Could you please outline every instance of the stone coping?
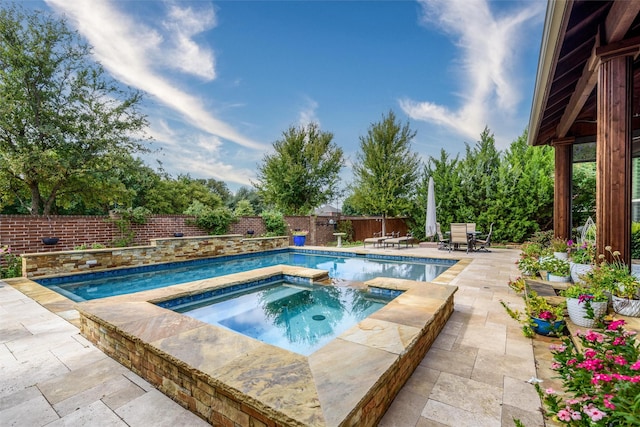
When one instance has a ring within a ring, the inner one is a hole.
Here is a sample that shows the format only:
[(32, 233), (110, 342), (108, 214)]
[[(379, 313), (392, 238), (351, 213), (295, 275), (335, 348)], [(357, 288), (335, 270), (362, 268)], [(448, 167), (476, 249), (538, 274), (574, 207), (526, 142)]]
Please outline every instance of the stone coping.
[[(314, 281), (328, 277), (325, 271), (288, 266), (275, 266), (137, 293), (84, 302), (76, 305), (80, 314), (83, 334), (109, 354), (159, 387), (163, 391), (210, 422), (221, 421), (220, 416), (241, 425), (249, 422), (249, 413), (261, 422), (268, 420), (279, 425), (335, 426), (344, 425), (375, 425), (395, 395), (429, 348), (453, 310), (453, 296), (458, 287), (448, 285), (389, 278), (378, 278), (365, 282), (366, 286), (402, 290), (403, 294), (326, 345), (307, 357), (291, 352), (157, 306), (153, 302), (168, 300), (216, 288), (281, 274), (306, 277)], [(186, 384), (179, 385), (165, 377), (154, 378), (154, 372), (147, 373), (151, 359), (162, 365), (169, 364), (168, 372), (178, 370), (180, 378), (191, 377), (213, 389), (208, 401), (194, 400), (194, 392)], [(119, 347), (132, 347), (123, 352)]]

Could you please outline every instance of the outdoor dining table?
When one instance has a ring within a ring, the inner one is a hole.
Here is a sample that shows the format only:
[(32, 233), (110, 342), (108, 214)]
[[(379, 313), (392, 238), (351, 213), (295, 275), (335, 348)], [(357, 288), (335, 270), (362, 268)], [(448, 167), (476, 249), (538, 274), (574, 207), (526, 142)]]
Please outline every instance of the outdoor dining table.
[[(481, 231), (477, 230), (473, 231), (467, 231), (467, 239), (469, 250), (473, 251), (477, 251), (475, 245), (477, 236), (483, 234)], [(450, 231), (445, 231), (444, 234), (446, 235), (450, 235)], [(454, 249), (458, 249), (457, 244)]]

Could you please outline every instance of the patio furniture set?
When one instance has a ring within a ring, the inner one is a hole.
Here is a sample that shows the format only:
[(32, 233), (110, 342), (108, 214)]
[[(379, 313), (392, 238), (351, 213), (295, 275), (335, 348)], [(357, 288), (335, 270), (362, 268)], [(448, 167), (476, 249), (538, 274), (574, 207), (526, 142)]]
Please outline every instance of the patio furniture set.
[(472, 252), (483, 251), (490, 252), (488, 248), (491, 244), (491, 238), (493, 227), (493, 222), (490, 226), (490, 230), (485, 237), (481, 237), (482, 233), (476, 230), (476, 223), (450, 223), (450, 232), (445, 232), (449, 237), (444, 237), (439, 222), (436, 225), (436, 232), (439, 240), (438, 244), (438, 248), (442, 250), (457, 250), (464, 246), (467, 253)]

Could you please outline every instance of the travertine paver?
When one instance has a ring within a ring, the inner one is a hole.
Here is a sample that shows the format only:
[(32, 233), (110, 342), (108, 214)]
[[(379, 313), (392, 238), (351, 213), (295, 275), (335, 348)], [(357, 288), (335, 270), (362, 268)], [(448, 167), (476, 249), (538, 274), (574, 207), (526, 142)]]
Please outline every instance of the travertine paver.
[[(402, 389), (381, 421), (380, 426), (406, 426), (427, 427), (452, 426), (514, 426), (513, 417), (523, 421), (527, 427), (544, 426), (538, 409), (539, 402), (527, 381), (535, 370), (531, 341), (522, 336), (518, 324), (509, 318), (500, 304), (501, 299), (521, 304), (521, 299), (510, 292), (506, 282), (518, 274), (515, 264), (519, 251), (497, 249), (490, 253), (447, 252), (422, 248), (390, 249), (374, 251), (396, 255), (415, 255), (435, 257), (468, 258), (472, 261), (450, 283), (459, 287), (455, 300), (455, 310), (442, 332), (412, 376)], [(89, 425), (206, 425), (203, 421), (156, 390), (138, 376), (116, 364), (113, 368), (115, 375), (110, 375), (104, 368), (111, 360), (80, 336), (77, 329), (11, 287), (0, 283), (0, 419), (3, 425), (37, 426), (52, 425), (84, 426)], [(79, 386), (74, 371), (87, 372), (87, 386)], [(104, 385), (100, 385), (97, 378), (109, 378)], [(444, 274), (437, 280), (449, 281)], [(45, 394), (52, 398), (53, 405), (45, 398)], [(73, 318), (74, 313), (65, 313), (66, 317)], [(63, 418), (54, 408), (66, 414)], [(70, 412), (74, 402), (78, 408)]]
[(105, 355), (80, 335), (77, 328), (11, 287), (0, 281), (0, 425), (5, 426), (145, 426), (208, 425), (204, 421), (160, 393), (139, 377)]

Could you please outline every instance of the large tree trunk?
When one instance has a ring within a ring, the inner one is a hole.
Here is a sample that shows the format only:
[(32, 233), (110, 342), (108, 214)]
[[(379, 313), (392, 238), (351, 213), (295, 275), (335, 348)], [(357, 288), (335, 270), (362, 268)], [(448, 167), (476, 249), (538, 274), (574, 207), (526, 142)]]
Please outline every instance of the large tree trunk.
[(30, 209), (31, 215), (39, 215), (41, 206), (42, 200), (39, 190), (38, 183), (28, 183), (31, 193), (31, 207)]

